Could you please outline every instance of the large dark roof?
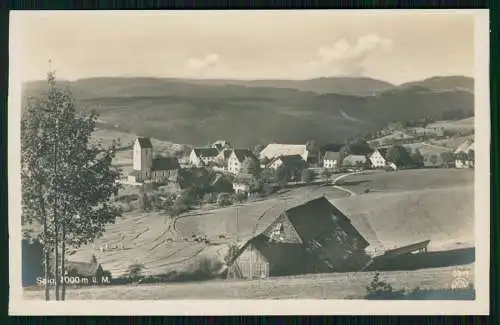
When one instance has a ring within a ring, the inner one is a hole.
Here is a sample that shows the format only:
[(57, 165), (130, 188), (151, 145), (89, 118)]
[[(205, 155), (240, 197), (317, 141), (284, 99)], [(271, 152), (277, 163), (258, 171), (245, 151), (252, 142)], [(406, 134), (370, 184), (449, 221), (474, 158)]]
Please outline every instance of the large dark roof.
[(150, 168), (154, 171), (165, 170), (179, 169), (179, 163), (177, 158), (175, 157), (157, 157), (152, 160), (152, 168)]
[(247, 149), (234, 149), (233, 151), (237, 159), (241, 162), (243, 162), (248, 156), (248, 158), (257, 160), (257, 159), (251, 150)]
[(141, 148), (151, 148), (153, 147), (151, 142), (150, 139), (151, 138), (138, 137), (137, 139)]
[(193, 149), (195, 153), (198, 157), (214, 157), (218, 155), (219, 153), (219, 151), (215, 148), (210, 148), (206, 147), (208, 148), (195, 148)]
[(284, 155), (276, 158), (269, 164), (272, 164), (275, 160), (279, 160), (278, 159), (282, 161), (283, 165), (293, 168), (303, 168), (307, 166), (307, 165), (302, 156), (298, 155)]
[(288, 219), (301, 239), (302, 243), (304, 249), (317, 256), (322, 262), (334, 268), (342, 268), (339, 264), (339, 260), (345, 252), (355, 249), (362, 250), (366, 248), (369, 244), (351, 223), (349, 219), (327, 199), (323, 196), (292, 207), (284, 207), (282, 211), (275, 215), (278, 217), (260, 234), (268, 234), (284, 216)]

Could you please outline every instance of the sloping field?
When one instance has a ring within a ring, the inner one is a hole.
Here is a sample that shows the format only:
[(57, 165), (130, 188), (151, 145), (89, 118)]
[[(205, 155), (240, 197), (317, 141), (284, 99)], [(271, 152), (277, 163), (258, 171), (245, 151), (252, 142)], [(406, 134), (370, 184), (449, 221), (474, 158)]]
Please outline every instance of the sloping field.
[[(323, 274), (288, 277), (280, 277), (263, 280), (243, 281), (213, 281), (190, 283), (177, 283), (146, 285), (135, 285), (111, 286), (75, 289), (68, 290), (67, 299), (72, 300), (133, 300), (196, 299), (358, 299), (363, 298), (366, 293), (365, 286), (369, 284), (374, 274), (367, 272), (365, 273)], [(392, 285), (395, 290), (414, 289), (417, 285), (422, 289), (449, 289), (454, 279), (455, 267), (449, 267), (412, 271), (402, 271), (384, 272), (382, 279)], [(43, 290), (30, 291), (26, 290), (24, 294), (25, 299), (43, 299)], [(474, 271), (472, 265), (459, 267), (461, 271), (470, 275), (471, 283), (474, 278)], [(439, 299), (436, 297), (430, 297), (427, 299)]]
[(475, 119), (474, 117), (470, 117), (468, 118), (467, 118), (455, 121), (438, 121), (429, 125), (431, 127), (444, 127), (445, 129), (454, 131), (457, 130), (469, 130), (474, 129), (475, 125)]
[(348, 199), (338, 201), (337, 206), (349, 216), (353, 224), (365, 237), (371, 244), (371, 249), (390, 249), (421, 241), (431, 239), (429, 250), (444, 250), (474, 246), (474, 196), (473, 186), (451, 188), (422, 190), (396, 193), (370, 193)]
[[(444, 170), (417, 170), (349, 176), (342, 180), (342, 186), (356, 193), (363, 193), (364, 187), (374, 191), (348, 198), (346, 193), (331, 186), (310, 186), (297, 188), (264, 200), (218, 209), (198, 209), (174, 219), (163, 213), (127, 213), (113, 225), (109, 225), (103, 238), (97, 240), (94, 245), (80, 249), (71, 259), (87, 261), (94, 253), (100, 263), (115, 276), (123, 274), (131, 263), (144, 263), (146, 274), (158, 274), (183, 267), (193, 261), (194, 257), (203, 255), (212, 256), (225, 250), (229, 242), (244, 241), (265, 228), (286, 205), (294, 205), (323, 194), (342, 210), (371, 244), (370, 249), (388, 249), (427, 239), (431, 240), (430, 250), (460, 248), (474, 245), (473, 230), (474, 223), (472, 171)], [(193, 241), (192, 234), (205, 234), (212, 245)], [(107, 244), (109, 250), (102, 252), (98, 248)]]
[(343, 180), (342, 186), (359, 194), (363, 193), (365, 189), (370, 189), (369, 193), (337, 201), (337, 206), (349, 216), (354, 224), (371, 244), (370, 250), (389, 249), (419, 241), (430, 239), (429, 250), (444, 250), (474, 246), (474, 172), (470, 170), (442, 169), (420, 169), (395, 172), (380, 173), (369, 175), (352, 175)]
[[(194, 257), (203, 255), (214, 256), (217, 252), (225, 250), (229, 241), (250, 239), (257, 225), (265, 226), (272, 221), (276, 215), (266, 214), (267, 219), (258, 220), (267, 209), (280, 207), (286, 197), (287, 202), (301, 202), (308, 196), (325, 194), (330, 199), (345, 197), (346, 193), (330, 187), (310, 186), (291, 190), (273, 198), (255, 202), (250, 202), (230, 207), (218, 209), (200, 209), (188, 212), (176, 218), (171, 218), (165, 213), (156, 212), (152, 213), (127, 213), (114, 224), (108, 226), (104, 236), (96, 241), (93, 245), (81, 248), (69, 259), (77, 261), (88, 261), (94, 253), (98, 261), (115, 276), (123, 275), (130, 264), (137, 263), (145, 264), (144, 274), (160, 274), (184, 267), (191, 262)], [(211, 243), (220, 245), (214, 246), (196, 242), (192, 239), (192, 234), (204, 234)], [(225, 235), (226, 239), (219, 239), (219, 235)], [(222, 260), (222, 255), (216, 257)], [(238, 218), (235, 217), (238, 209)], [(106, 251), (101, 251), (102, 246)]]
[(453, 150), (452, 148), (442, 147), (436, 144), (437, 145), (422, 143), (414, 143), (412, 144), (405, 144), (404, 147), (405, 147), (412, 150), (418, 149), (422, 155), (425, 155), (440, 154), (444, 152), (452, 152)]

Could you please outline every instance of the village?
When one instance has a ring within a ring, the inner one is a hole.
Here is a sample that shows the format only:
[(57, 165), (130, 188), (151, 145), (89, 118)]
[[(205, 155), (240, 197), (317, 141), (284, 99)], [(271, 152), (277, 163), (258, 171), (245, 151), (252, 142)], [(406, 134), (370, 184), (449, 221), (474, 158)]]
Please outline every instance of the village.
[[(330, 143), (319, 146), (312, 141), (305, 144), (281, 144), (273, 143), (252, 148), (232, 148), (230, 141), (218, 140), (205, 147), (194, 147), (182, 157), (156, 154), (152, 139), (145, 137), (136, 137), (132, 146), (128, 145), (122, 154), (131, 156), (132, 168), (121, 181), (127, 190), (117, 200), (128, 212), (139, 211), (136, 223), (148, 223), (148, 214), (165, 214), (168, 220), (163, 241), (155, 244), (155, 248), (163, 248), (165, 255), (171, 250), (184, 250), (190, 242), (200, 251), (211, 252), (211, 248), (224, 246), (224, 271), (214, 272), (229, 279), (251, 279), (296, 274), (340, 272), (359, 272), (390, 264), (396, 265), (413, 253), (425, 253), (432, 238), (427, 238), (372, 254), (366, 250), (371, 244), (342, 211), (337, 208), (325, 194), (331, 188), (354, 196), (352, 191), (342, 186), (342, 179), (349, 175), (393, 172), (397, 173), (409, 170), (470, 169), (474, 167), (474, 135), (446, 134), (443, 127), (420, 128), (383, 132), (379, 138), (371, 140), (355, 140), (342, 144)], [(154, 273), (146, 272), (148, 265), (140, 262), (125, 267), (123, 258), (112, 263), (119, 268), (100, 263), (96, 257), (108, 254), (124, 256), (133, 244), (122, 235), (116, 240), (105, 235), (103, 239), (93, 244), (91, 262), (68, 260), (67, 267), (69, 276), (85, 279), (107, 279), (103, 284), (118, 283), (162, 281)], [(207, 216), (207, 228), (215, 231), (194, 231), (190, 234), (176, 230), (175, 222), (198, 211), (224, 211), (232, 209), (229, 214), (236, 214), (236, 228), (217, 232), (217, 220), (212, 225)], [(246, 214), (238, 205), (252, 206), (271, 201), (265, 210), (252, 211), (252, 216)], [(286, 193), (297, 193), (293, 199), (282, 199)], [(363, 193), (370, 193), (370, 187), (362, 188)], [(175, 276), (169, 276), (167, 281), (175, 281)], [(152, 221), (148, 229), (156, 226)]]

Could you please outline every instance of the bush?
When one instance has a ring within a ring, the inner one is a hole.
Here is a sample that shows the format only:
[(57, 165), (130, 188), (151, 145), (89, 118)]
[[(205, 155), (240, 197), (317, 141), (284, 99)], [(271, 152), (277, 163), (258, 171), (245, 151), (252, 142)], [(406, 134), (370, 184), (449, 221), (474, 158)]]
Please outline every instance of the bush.
[(367, 286), (366, 285), (366, 290), (368, 294), (378, 294), (384, 292), (392, 292), (393, 290), (392, 286), (388, 283), (384, 281), (380, 280), (380, 273), (376, 272), (372, 279), (371, 283)]
[(246, 193), (242, 192), (237, 192), (239, 193), (236, 193), (234, 197), (235, 201), (240, 203), (246, 201), (248, 197)]
[(140, 279), (142, 276), (142, 272), (144, 268), (145, 268), (143, 264), (138, 263), (134, 263), (134, 264), (129, 265), (127, 272), (127, 278), (134, 281)]

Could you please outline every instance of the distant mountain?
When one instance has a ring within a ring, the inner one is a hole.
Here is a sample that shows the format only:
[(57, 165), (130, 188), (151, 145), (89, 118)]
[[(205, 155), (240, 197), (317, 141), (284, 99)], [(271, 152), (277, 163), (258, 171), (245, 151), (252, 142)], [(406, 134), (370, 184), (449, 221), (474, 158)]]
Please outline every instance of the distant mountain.
[(395, 86), (387, 82), (365, 77), (356, 78), (352, 77), (326, 77), (306, 80), (252, 80), (248, 81), (242, 80), (201, 79), (185, 79), (181, 81), (193, 84), (214, 85), (234, 85), (250, 87), (269, 88), (296, 89), (295, 90), (316, 92), (321, 94), (332, 93), (363, 96), (376, 94), (394, 87)]
[[(267, 142), (300, 143), (313, 139), (319, 142), (341, 142), (348, 137), (376, 130), (390, 122), (419, 119), (426, 116), (439, 118), (443, 112), (454, 110), (473, 112), (474, 94), (460, 89), (434, 91), (417, 84), (391, 88), (372, 96), (359, 96), (334, 93), (320, 94), (316, 92), (274, 87), (206, 84), (192, 83), (188, 80), (144, 78), (93, 78), (59, 83), (70, 88), (80, 105), (81, 110), (95, 109), (100, 115), (100, 119), (112, 125), (117, 125), (119, 130), (153, 137), (162, 140), (178, 143), (203, 145), (219, 139), (226, 139), (238, 146), (244, 146)], [(24, 97), (39, 94), (46, 89), (46, 82), (29, 82), (24, 87)], [(348, 82), (354, 82), (355, 78), (348, 78)]]
[(458, 90), (462, 90), (472, 92), (474, 92), (474, 79), (469, 77), (461, 76), (438, 76), (430, 78), (424, 80), (405, 83), (399, 86), (399, 88), (404, 88), (413, 87), (417, 86), (429, 89), (435, 91)]

